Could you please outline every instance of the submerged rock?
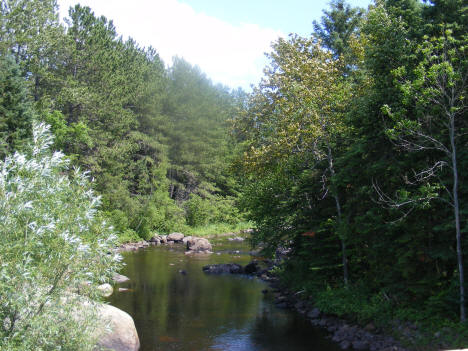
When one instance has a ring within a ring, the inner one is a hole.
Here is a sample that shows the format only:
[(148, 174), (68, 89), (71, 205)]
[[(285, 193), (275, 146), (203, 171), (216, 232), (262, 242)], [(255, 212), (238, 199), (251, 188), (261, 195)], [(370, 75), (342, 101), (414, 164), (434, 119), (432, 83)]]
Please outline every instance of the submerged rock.
[(243, 242), (245, 239), (241, 237), (237, 236), (236, 237), (230, 238), (228, 238), (228, 241), (235, 242)]
[(241, 265), (233, 263), (228, 263), (230, 264), (216, 264), (204, 266), (203, 269), (204, 272), (210, 274), (240, 274), (244, 273), (243, 267)]

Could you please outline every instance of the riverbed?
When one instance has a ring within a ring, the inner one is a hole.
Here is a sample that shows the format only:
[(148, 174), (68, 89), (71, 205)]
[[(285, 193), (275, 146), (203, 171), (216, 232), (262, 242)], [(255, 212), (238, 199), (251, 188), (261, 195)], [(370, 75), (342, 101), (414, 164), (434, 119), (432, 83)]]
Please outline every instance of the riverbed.
[[(223, 241), (214, 244), (214, 253), (210, 255), (185, 255), (182, 245), (151, 247), (134, 252), (123, 253), (125, 265), (121, 273), (129, 277), (131, 281), (117, 286), (115, 293), (108, 299), (111, 304), (127, 312), (133, 317), (141, 342), (141, 351), (164, 351), (168, 350), (187, 351), (215, 350), (224, 351), (339, 351), (338, 346), (327, 339), (322, 331), (313, 327), (303, 316), (293, 311), (280, 309), (275, 306), (272, 292), (265, 283), (253, 277), (229, 275), (216, 276), (203, 274), (202, 267), (207, 264), (226, 263), (238, 263), (244, 265), (250, 262), (252, 258), (248, 253), (249, 247), (244, 243)], [(118, 287), (128, 289), (127, 291), (118, 291)], [(264, 293), (265, 288), (270, 292)]]

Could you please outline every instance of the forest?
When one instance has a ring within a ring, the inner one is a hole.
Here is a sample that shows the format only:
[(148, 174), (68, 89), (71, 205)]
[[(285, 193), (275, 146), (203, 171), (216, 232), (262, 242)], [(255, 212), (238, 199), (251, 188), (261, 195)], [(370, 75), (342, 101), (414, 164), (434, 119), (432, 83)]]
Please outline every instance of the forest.
[[(44, 350), (54, 350), (57, 344), (74, 351), (82, 335), (75, 331), (66, 346), (58, 331), (39, 337), (44, 319), (43, 301), (27, 290), (19, 300), (15, 289), (44, 279), (44, 265), (63, 266), (60, 246), (67, 252), (70, 262), (48, 278), (58, 287), (74, 268), (78, 276), (69, 278), (78, 283), (84, 270), (91, 270), (97, 284), (119, 265), (118, 258), (99, 259), (109, 246), (150, 238), (156, 232), (232, 231), (252, 226), (251, 245), (261, 247), (265, 256), (274, 257), (277, 250), (292, 249), (277, 273), (286, 287), (309, 294), (323, 312), (391, 330), (396, 320), (422, 329), (420, 345), (467, 346), (465, 271), (468, 254), (468, 115), (468, 8), (464, 0), (376, 0), (366, 9), (351, 6), (343, 0), (332, 0), (320, 19), (311, 24), (311, 36), (305, 37), (293, 33), (272, 43), (263, 79), (249, 92), (214, 84), (199, 68), (176, 56), (170, 65), (161, 59), (156, 48), (139, 46), (132, 38), (124, 40), (110, 19), (96, 16), (90, 8), (77, 5), (70, 9), (66, 24), (59, 20), (56, 0), (1, 0), (0, 17), (0, 313), (2, 319), (0, 349), (28, 350), (42, 342)], [(73, 253), (80, 244), (93, 249), (78, 258), (88, 263), (74, 264)], [(58, 224), (39, 248), (34, 245), (49, 229), (48, 220)], [(41, 307), (35, 312), (20, 312), (32, 300)], [(28, 324), (25, 317), (37, 314), (38, 319)]]

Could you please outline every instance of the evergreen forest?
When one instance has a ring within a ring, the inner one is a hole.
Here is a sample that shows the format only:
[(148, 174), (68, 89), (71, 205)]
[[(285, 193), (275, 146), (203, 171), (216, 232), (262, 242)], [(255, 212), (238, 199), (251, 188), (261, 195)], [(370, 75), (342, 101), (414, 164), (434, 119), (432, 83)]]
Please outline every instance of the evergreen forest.
[[(250, 240), (269, 258), (288, 248), (288, 258), (275, 272), (289, 289), (310, 295), (323, 312), (391, 331), (395, 323), (408, 323), (424, 331), (414, 350), (437, 349), (437, 345), (468, 346), (466, 273), (468, 258), (468, 7), (464, 0), (374, 0), (368, 9), (353, 7), (343, 0), (332, 0), (319, 21), (311, 23), (311, 36), (304, 37), (293, 33), (272, 43), (262, 80), (248, 92), (214, 84), (199, 68), (176, 56), (171, 63), (161, 61), (157, 48), (142, 47), (131, 38), (123, 40), (110, 19), (96, 16), (91, 8), (78, 5), (71, 7), (65, 24), (59, 20), (56, 0), (0, 0), (0, 317), (4, 322), (0, 329), (0, 349), (25, 350), (44, 342), (43, 350), (55, 350), (53, 343), (62, 343), (67, 350), (78, 349), (80, 334), (69, 338), (67, 347), (58, 332), (50, 336), (51, 343), (38, 339), (42, 318), (33, 326), (21, 323), (19, 304), (28, 304), (28, 295), (12, 306), (15, 284), (33, 284), (41, 275), (33, 267), (62, 246), (55, 241), (47, 252), (36, 253), (25, 232), (39, 233), (40, 222), (52, 218), (64, 228), (73, 217), (81, 239), (67, 249), (70, 254), (84, 242), (95, 251), (78, 259), (100, 261), (97, 281), (110, 274), (106, 267), (118, 267), (118, 258), (108, 261), (97, 259), (111, 245), (150, 239), (156, 233), (214, 231), (218, 233), (254, 227)], [(49, 200), (50, 192), (32, 184), (62, 184), (63, 178), (72, 179)], [(57, 209), (49, 214), (43, 208), (33, 216), (28, 204), (33, 201)], [(32, 276), (24, 270), (23, 281), (12, 284), (11, 275), (31, 264)], [(40, 171), (24, 161), (24, 157), (51, 164)], [(30, 250), (22, 262), (18, 246), (27, 242)], [(33, 195), (18, 195), (30, 184)], [(59, 282), (68, 269), (49, 279)], [(111, 240), (99, 247), (101, 236)], [(74, 212), (68, 221), (63, 212)], [(68, 266), (78, 271), (89, 268)], [(61, 265), (60, 256), (52, 264)]]

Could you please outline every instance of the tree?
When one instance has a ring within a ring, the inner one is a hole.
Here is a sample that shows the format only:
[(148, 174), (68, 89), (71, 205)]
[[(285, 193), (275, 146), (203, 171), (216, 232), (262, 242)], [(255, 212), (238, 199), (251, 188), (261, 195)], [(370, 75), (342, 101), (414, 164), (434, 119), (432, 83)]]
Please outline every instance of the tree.
[(330, 3), (331, 10), (323, 10), (324, 14), (321, 18), (321, 24), (313, 20), (315, 34), (321, 41), (323, 46), (333, 52), (336, 59), (343, 55), (345, 59), (350, 65), (354, 61), (353, 56), (353, 51), (351, 42), (359, 33), (360, 22), (364, 13), (362, 9), (356, 7), (352, 7), (344, 0), (332, 0)]
[[(423, 58), (414, 72), (414, 79), (409, 79), (404, 66), (394, 71), (395, 76), (399, 79), (406, 105), (417, 104), (416, 118), (408, 118), (406, 110), (393, 111), (386, 105), (385, 110), (395, 121), (395, 127), (388, 130), (388, 134), (402, 149), (429, 153), (427, 157), (432, 163), (414, 175), (413, 182), (424, 183), (416, 197), (406, 192), (399, 192), (399, 198), (393, 200), (380, 192), (381, 200), (396, 207), (415, 205), (435, 199), (441, 199), (448, 202), (453, 208), (459, 282), (459, 301), (461, 322), (466, 320), (463, 254), (462, 246), (459, 189), (459, 149), (463, 147), (468, 124), (466, 118), (468, 107), (466, 94), (468, 86), (468, 68), (467, 51), (468, 37), (464, 36), (460, 41), (453, 38), (450, 30), (446, 30), (441, 37), (428, 39), (417, 49)], [(448, 166), (450, 176), (446, 178), (442, 170)], [(430, 180), (439, 178), (437, 184), (431, 186)], [(440, 188), (443, 192), (439, 193)]]
[(69, 177), (63, 175), (68, 163), (61, 152), (50, 153), (50, 146), (53, 140), (46, 125), (35, 123), (33, 127), (33, 141), (27, 152), (10, 155), (0, 162), (0, 320), (0, 349), (5, 350), (95, 350), (95, 330), (97, 322), (94, 300), (99, 299), (97, 286), (111, 279), (112, 274), (118, 269), (121, 256), (112, 252), (116, 239), (111, 229), (102, 219), (98, 210), (99, 198), (93, 193), (86, 175), (78, 170), (74, 170)]
[(276, 167), (288, 158), (302, 155), (301, 160), (306, 163), (309, 170), (320, 169), (323, 192), (315, 195), (324, 198), (330, 195), (335, 203), (335, 233), (340, 240), (343, 272), (343, 279), (346, 285), (349, 279), (347, 254), (340, 192), (336, 182), (335, 159), (343, 139), (347, 133), (344, 118), (346, 108), (351, 97), (350, 83), (343, 77), (343, 60), (335, 59), (330, 51), (324, 50), (314, 38), (307, 39), (292, 35), (288, 41), (280, 39), (273, 46), (274, 51), (270, 54), (271, 64), (266, 76), (258, 88), (254, 90), (246, 116), (247, 122), (254, 120), (255, 125), (251, 133), (252, 137), (251, 149), (247, 152), (246, 164), (249, 168), (267, 172), (269, 167)]
[(31, 134), (31, 125), (34, 112), (31, 100), (27, 90), (26, 83), (22, 77), (19, 66), (13, 60), (11, 56), (0, 55), (0, 159), (2, 159), (9, 153), (22, 147), (27, 141)]

